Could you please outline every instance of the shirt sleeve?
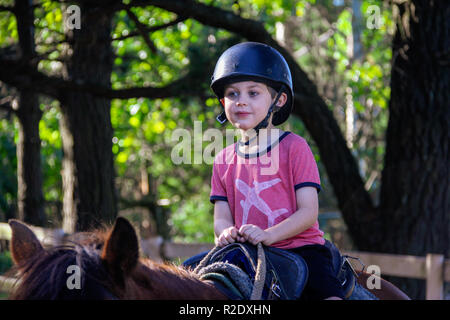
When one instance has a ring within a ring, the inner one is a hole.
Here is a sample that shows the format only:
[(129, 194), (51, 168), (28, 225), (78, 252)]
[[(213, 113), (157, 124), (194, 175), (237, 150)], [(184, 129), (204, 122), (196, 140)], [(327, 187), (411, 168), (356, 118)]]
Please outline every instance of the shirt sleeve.
[(227, 201), (226, 190), (222, 178), (221, 180), (221, 175), (219, 172), (219, 165), (214, 162), (213, 166), (213, 170), (211, 180), (210, 202), (213, 203), (217, 200)]
[(294, 162), (293, 167), (294, 186), (295, 190), (306, 186), (315, 187), (319, 193), (321, 189), (320, 182), (320, 178), (318, 168), (313, 154), (309, 146), (305, 140), (302, 137), (298, 144), (297, 143), (293, 149), (292, 147), (292, 152), (291, 156)]

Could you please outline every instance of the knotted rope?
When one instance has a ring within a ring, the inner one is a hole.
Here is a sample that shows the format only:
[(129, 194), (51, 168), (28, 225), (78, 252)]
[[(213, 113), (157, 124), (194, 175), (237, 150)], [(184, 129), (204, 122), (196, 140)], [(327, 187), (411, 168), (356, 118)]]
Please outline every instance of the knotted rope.
[[(252, 292), (250, 296), (250, 300), (261, 300), (263, 290), (265, 281), (266, 271), (266, 262), (264, 250), (262, 244), (258, 242), (257, 249), (257, 266), (255, 276), (255, 280), (254, 280)], [(199, 274), (199, 275), (204, 274), (204, 270), (207, 266), (211, 256), (222, 248), (217, 246), (216, 246), (203, 258), (194, 270), (194, 273)]]

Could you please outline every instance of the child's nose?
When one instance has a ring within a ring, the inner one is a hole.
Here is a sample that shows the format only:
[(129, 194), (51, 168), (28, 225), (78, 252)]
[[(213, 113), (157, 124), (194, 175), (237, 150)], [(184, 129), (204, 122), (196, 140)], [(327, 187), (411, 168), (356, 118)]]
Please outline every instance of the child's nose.
[(247, 103), (245, 99), (240, 96), (237, 101), (236, 104), (236, 105), (240, 107), (243, 106), (247, 106)]

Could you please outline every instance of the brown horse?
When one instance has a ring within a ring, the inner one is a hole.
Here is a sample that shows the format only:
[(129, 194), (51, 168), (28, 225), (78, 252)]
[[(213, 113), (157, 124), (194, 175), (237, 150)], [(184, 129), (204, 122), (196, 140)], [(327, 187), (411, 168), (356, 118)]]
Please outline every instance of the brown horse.
[[(139, 258), (139, 248), (137, 235), (131, 224), (125, 218), (118, 218), (114, 226), (110, 232), (79, 233), (74, 236), (69, 245), (60, 246), (48, 249), (44, 249), (32, 230), (22, 223), (16, 220), (9, 221), (12, 230), (11, 249), (13, 259), (17, 269), (19, 278), (10, 299), (148, 299), (167, 299), (171, 300), (194, 299), (228, 299), (225, 295), (215, 288), (212, 282), (200, 280), (197, 275), (186, 269), (167, 264), (155, 263), (148, 259)], [(381, 299), (404, 299), (408, 297), (390, 283), (382, 280), (382, 289), (371, 291)], [(72, 282), (74, 275), (79, 277), (78, 286), (76, 281)]]

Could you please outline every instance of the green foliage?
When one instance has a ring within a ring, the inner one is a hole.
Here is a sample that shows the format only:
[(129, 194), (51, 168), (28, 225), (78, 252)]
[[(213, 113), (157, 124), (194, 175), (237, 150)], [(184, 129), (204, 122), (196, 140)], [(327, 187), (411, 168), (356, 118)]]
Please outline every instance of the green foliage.
[[(15, 16), (10, 12), (4, 11), (6, 12), (0, 12), (0, 46), (5, 47), (9, 46), (15, 43), (18, 39), (17, 26)], [(2, 1), (2, 4), (6, 6), (11, 6), (13, 1)]]
[(173, 238), (175, 241), (196, 242), (214, 242), (213, 223), (213, 217), (210, 213), (211, 203), (203, 201), (209, 197), (209, 188), (205, 187), (200, 194), (189, 199), (176, 211), (172, 215), (169, 221), (173, 231)]
[(6, 118), (4, 119), (0, 119), (0, 219), (5, 220), (11, 213), (14, 208), (17, 197), (17, 183), (16, 172), (17, 164), (15, 138), (15, 133), (16, 131), (14, 123), (11, 118)]
[[(371, 192), (377, 192), (384, 153), (384, 134), (388, 120), (387, 105), (390, 97), (391, 39), (394, 31), (389, 7), (381, 1), (367, 1), (359, 0), (361, 13), (354, 15), (352, 4), (335, 6), (333, 1), (327, 2), (320, 2), (312, 6), (303, 0), (299, 17), (286, 23), (293, 31), (288, 35), (293, 39), (290, 44), (295, 54), (299, 54), (298, 61), (301, 67), (311, 76), (324, 100), (328, 103), (345, 135), (349, 129), (346, 119), (350, 104), (354, 109), (352, 152), (360, 160), (361, 170), (364, 179), (368, 181), (373, 174), (377, 177), (369, 186)], [(381, 19), (380, 28), (368, 28), (368, 8), (372, 5), (380, 7)], [(355, 55), (354, 48), (359, 44), (362, 50), (360, 57)]]
[(9, 270), (13, 265), (12, 259), (10, 251), (3, 251), (5, 252), (0, 252), (0, 274), (2, 274)]
[[(41, 104), (41, 108), (44, 110), (42, 119), (39, 124), (39, 129), (41, 141), (41, 163), (43, 175), (43, 189), (44, 199), (49, 203), (56, 203), (62, 201), (62, 180), (61, 176), (63, 151), (62, 150), (62, 143), (59, 128), (59, 119), (61, 116), (57, 103), (55, 102), (47, 106), (45, 104)], [(48, 220), (51, 222), (57, 223), (59, 219), (58, 215), (55, 217), (55, 210), (52, 206), (48, 205), (45, 207)]]

